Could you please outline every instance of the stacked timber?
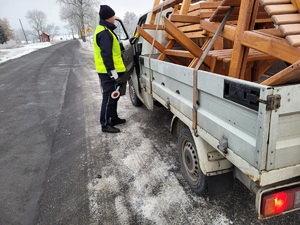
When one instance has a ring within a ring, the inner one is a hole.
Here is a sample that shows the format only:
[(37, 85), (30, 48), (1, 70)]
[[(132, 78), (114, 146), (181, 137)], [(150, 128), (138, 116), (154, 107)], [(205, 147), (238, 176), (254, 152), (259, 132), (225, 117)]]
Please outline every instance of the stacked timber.
[[(204, 1), (190, 0), (154, 0), (154, 5), (149, 23), (137, 28), (139, 34), (159, 51), (158, 60), (168, 60), (174, 63), (189, 67), (208, 71), (240, 79), (261, 83), (267, 85), (280, 85), (300, 82), (300, 0), (208, 0)], [(167, 43), (163, 44), (154, 39), (147, 30), (161, 29), (166, 32)], [(276, 72), (276, 74), (267, 78), (264, 74), (279, 60), (284, 62), (289, 66)], [(156, 18), (162, 11), (171, 9), (171, 14), (167, 17), (163, 17), (163, 23), (155, 24)]]

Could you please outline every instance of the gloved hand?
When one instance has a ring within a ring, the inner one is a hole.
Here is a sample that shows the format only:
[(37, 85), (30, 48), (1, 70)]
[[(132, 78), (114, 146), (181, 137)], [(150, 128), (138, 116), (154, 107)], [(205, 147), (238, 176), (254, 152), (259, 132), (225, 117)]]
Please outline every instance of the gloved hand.
[(119, 76), (118, 77), (118, 72), (117, 74), (116, 70), (111, 70), (109, 73), (110, 77), (115, 80), (118, 85), (120, 86), (122, 83), (122, 82)]
[(118, 73), (117, 74), (116, 70), (110, 70), (112, 71), (108, 71), (110, 72), (108, 73), (110, 77), (110, 78), (115, 79), (115, 80), (119, 78)]

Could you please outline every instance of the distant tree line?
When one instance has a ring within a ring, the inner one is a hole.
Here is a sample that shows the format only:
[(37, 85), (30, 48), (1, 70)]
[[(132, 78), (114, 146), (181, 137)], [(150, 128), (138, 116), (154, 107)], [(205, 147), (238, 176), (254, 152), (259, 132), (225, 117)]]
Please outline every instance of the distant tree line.
[[(71, 35), (77, 34), (84, 41), (86, 41), (86, 33), (92, 34), (94, 28), (98, 25), (99, 21), (99, 17), (98, 12), (99, 12), (100, 0), (56, 0), (60, 5), (60, 19), (68, 23), (67, 29), (73, 34)], [(41, 36), (42, 32), (49, 34), (50, 38), (52, 39), (59, 34), (60, 27), (51, 24), (47, 24), (47, 15), (42, 11), (34, 9), (27, 12), (26, 17), (28, 22), (31, 27), (31, 30), (21, 30), (21, 29), (14, 31), (11, 30), (7, 19), (0, 19), (0, 43), (2, 44), (8, 41), (13, 39), (17, 41), (17, 42), (23, 40), (24, 36), (29, 40), (37, 40), (42, 41)], [(129, 35), (133, 37), (138, 19), (137, 15), (133, 12), (126, 12), (123, 18), (124, 25)]]

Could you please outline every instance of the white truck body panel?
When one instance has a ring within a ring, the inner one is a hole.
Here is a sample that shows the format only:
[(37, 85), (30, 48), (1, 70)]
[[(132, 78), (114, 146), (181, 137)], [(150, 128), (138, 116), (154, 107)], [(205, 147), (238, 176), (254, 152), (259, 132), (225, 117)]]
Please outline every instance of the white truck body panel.
[[(228, 142), (228, 154), (220, 152), (229, 160), (224, 160), (224, 164), (220, 165), (219, 169), (229, 168), (233, 164), (260, 186), (264, 186), (291, 178), (300, 176), (300, 84), (277, 87), (271, 87), (203, 71), (198, 71), (197, 85), (198, 97), (200, 104), (197, 113), (198, 134), (215, 149), (219, 151), (218, 147), (219, 141), (225, 138)], [(193, 69), (178, 65), (158, 60), (145, 56), (140, 56), (141, 73), (140, 77), (141, 93), (145, 105), (149, 108), (153, 109), (153, 98), (163, 104), (188, 125), (192, 125), (193, 95)], [(260, 102), (256, 110), (224, 98), (224, 89), (227, 81), (239, 85), (243, 85), (258, 90)], [(266, 105), (267, 97), (273, 95), (281, 95), (281, 106), (275, 110), (268, 110)], [(206, 163), (201, 169), (208, 174), (218, 168), (209, 168)], [(197, 137), (194, 137), (197, 146)], [(199, 156), (203, 154), (198, 150)]]

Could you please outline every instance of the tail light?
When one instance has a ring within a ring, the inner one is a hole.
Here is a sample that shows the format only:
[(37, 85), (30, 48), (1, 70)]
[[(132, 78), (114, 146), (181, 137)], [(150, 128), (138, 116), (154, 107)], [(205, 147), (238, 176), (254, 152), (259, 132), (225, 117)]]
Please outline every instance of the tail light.
[(262, 197), (261, 215), (264, 217), (268, 217), (273, 216), (300, 208), (300, 187), (295, 187), (291, 189), (277, 191), (270, 193), (265, 193)]

